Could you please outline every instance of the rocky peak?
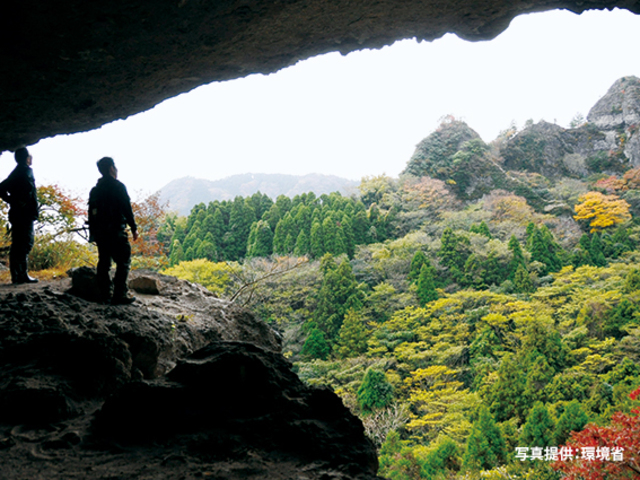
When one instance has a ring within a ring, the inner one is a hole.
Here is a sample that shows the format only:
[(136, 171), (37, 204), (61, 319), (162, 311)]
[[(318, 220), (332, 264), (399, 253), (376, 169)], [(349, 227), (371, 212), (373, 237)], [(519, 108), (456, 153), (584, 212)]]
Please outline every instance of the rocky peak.
[(640, 79), (633, 76), (621, 78), (614, 83), (606, 94), (596, 103), (587, 116), (588, 121), (593, 124), (610, 138), (615, 140), (614, 150), (624, 155), (632, 167), (640, 167)]
[(450, 117), (443, 121), (437, 130), (419, 142), (403, 173), (419, 176), (427, 175), (437, 179), (447, 180), (451, 174), (450, 169), (453, 162), (452, 158), (468, 140), (480, 139), (479, 134), (462, 121)]
[(522, 170), (539, 173), (549, 178), (571, 177), (582, 178), (595, 173), (619, 174), (631, 168), (640, 166), (640, 136), (637, 132), (640, 128), (640, 80), (635, 77), (623, 77), (615, 82), (608, 91), (594, 106), (587, 115), (588, 122), (574, 128), (565, 129), (557, 125), (542, 121), (525, 129), (503, 144), (500, 152), (506, 168), (510, 170)]
[(612, 85), (608, 91), (592, 108), (588, 113), (587, 120), (595, 125), (602, 130), (626, 129), (633, 125), (640, 125), (640, 79), (634, 76), (620, 78)]

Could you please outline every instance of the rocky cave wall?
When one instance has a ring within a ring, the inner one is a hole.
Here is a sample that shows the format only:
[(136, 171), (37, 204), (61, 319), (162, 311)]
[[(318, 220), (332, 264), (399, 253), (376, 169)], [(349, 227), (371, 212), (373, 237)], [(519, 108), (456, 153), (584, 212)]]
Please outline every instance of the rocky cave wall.
[(80, 0), (23, 0), (4, 4), (0, 11), (0, 152), (35, 143), (41, 139), (59, 134), (86, 131), (150, 108), (163, 100), (207, 83), (232, 79), (255, 73), (270, 73), (315, 55), (336, 51), (344, 53), (366, 48), (379, 48), (405, 38), (432, 40), (450, 31), (468, 40), (486, 40), (496, 37), (519, 14), (562, 8), (578, 13), (588, 9), (623, 8), (640, 14), (640, 0), (456, 0), (408, 0), (152, 0), (113, 0), (109, 2), (88, 2)]

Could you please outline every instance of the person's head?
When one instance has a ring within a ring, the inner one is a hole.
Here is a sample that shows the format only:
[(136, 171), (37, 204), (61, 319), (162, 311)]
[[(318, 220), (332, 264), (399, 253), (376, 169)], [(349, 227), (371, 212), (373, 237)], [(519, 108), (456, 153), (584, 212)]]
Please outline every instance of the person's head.
[(14, 154), (15, 161), (19, 164), (30, 164), (29, 159), (31, 159), (31, 156), (28, 151), (27, 148), (22, 147), (17, 149)]
[(117, 172), (114, 161), (111, 157), (103, 157), (97, 162), (97, 166), (100, 173), (104, 176), (108, 176), (110, 175), (115, 177), (115, 173)]

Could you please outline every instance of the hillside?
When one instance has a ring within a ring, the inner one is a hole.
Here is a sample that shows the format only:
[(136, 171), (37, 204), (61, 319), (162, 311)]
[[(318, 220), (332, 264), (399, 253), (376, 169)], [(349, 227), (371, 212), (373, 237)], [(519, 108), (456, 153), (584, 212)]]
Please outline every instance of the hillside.
[[(412, 479), (528, 478), (560, 480), (562, 473), (610, 470), (614, 474), (584, 477), (626, 479), (640, 473), (640, 417), (637, 410), (640, 391), (640, 259), (639, 79), (629, 76), (617, 81), (588, 114), (587, 121), (565, 128), (543, 121), (508, 131), (486, 144), (468, 124), (450, 117), (419, 143), (401, 178), (381, 176), (361, 181), (358, 196), (302, 194), (273, 201), (262, 194), (198, 205), (186, 219), (168, 219), (163, 235), (170, 253), (168, 274), (199, 279), (209, 288), (244, 303), (282, 334), (284, 354), (293, 361), (299, 377), (309, 385), (331, 387), (363, 422), (368, 436), (377, 443), (382, 476), (394, 479)], [(623, 448), (626, 456), (619, 460), (555, 462), (552, 452), (568, 445), (580, 452), (595, 434), (602, 449)], [(540, 459), (533, 454), (539, 448), (548, 455)]]
[(177, 212), (181, 215), (188, 215), (194, 205), (219, 200), (231, 200), (237, 196), (249, 196), (257, 192), (265, 194), (274, 200), (280, 195), (285, 195), (289, 197), (308, 192), (313, 192), (317, 195), (338, 191), (347, 194), (353, 192), (358, 182), (330, 175), (310, 174), (301, 176), (280, 174), (249, 174), (234, 175), (220, 180), (213, 181), (191, 177), (186, 177), (174, 180), (160, 190), (160, 201), (169, 203), (169, 209)]

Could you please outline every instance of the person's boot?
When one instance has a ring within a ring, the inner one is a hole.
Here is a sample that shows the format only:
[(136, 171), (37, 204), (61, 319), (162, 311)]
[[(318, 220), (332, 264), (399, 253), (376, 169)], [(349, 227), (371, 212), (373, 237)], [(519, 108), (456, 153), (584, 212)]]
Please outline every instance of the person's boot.
[(25, 266), (22, 261), (12, 260), (14, 261), (10, 261), (10, 265), (12, 265), (11, 269), (12, 283), (15, 284), (22, 284), (27, 283), (26, 279), (27, 275)]
[(126, 285), (126, 276), (124, 281), (122, 281), (122, 278), (118, 278), (114, 279), (114, 285), (113, 296), (111, 302), (112, 305), (124, 305), (133, 303), (135, 301), (135, 297), (129, 293), (128, 289)]
[(20, 266), (20, 283), (38, 283), (39, 280), (28, 275), (28, 264), (26, 258), (24, 261), (20, 263), (19, 268)]
[(126, 291), (114, 291), (114, 294), (111, 300), (111, 305), (127, 305), (132, 303), (136, 300), (135, 296), (131, 295)]

